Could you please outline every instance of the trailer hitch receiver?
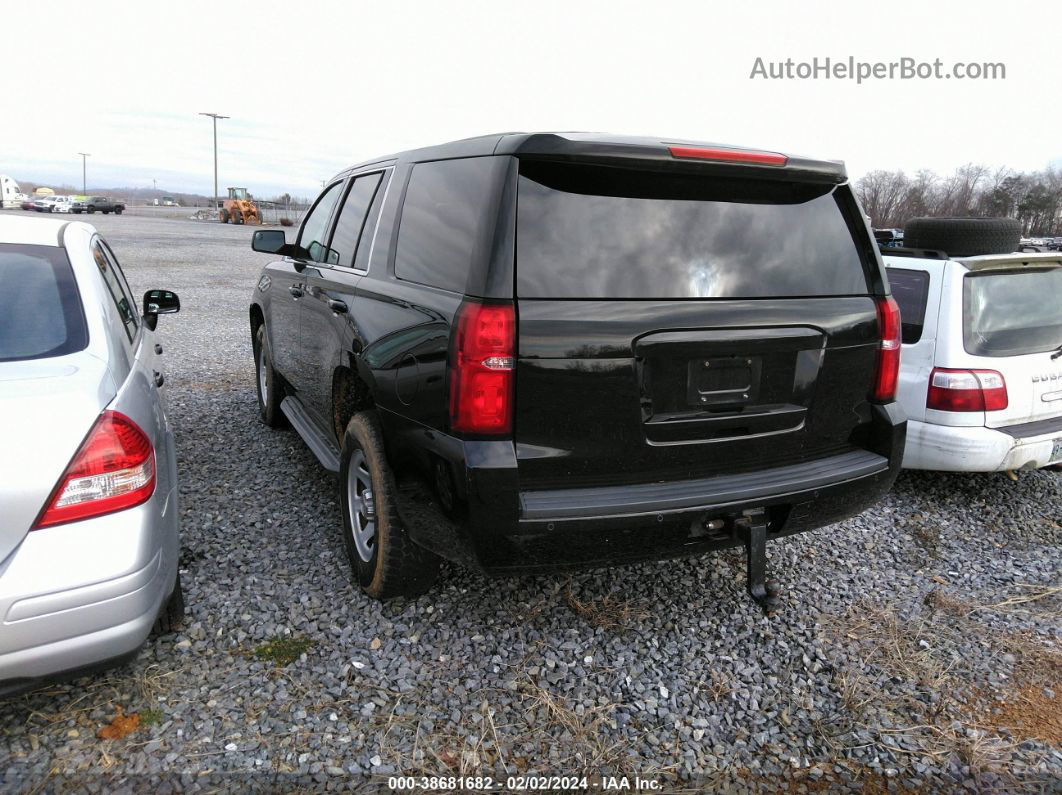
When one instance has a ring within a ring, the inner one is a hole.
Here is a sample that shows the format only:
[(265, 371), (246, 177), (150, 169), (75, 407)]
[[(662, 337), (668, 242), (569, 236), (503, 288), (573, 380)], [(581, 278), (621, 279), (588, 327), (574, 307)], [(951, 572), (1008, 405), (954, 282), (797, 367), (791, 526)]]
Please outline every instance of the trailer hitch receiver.
[(779, 608), (779, 590), (776, 583), (766, 580), (766, 548), (768, 524), (766, 511), (762, 508), (746, 509), (735, 521), (734, 526), (745, 547), (747, 568), (747, 589), (750, 595), (763, 609), (769, 615)]

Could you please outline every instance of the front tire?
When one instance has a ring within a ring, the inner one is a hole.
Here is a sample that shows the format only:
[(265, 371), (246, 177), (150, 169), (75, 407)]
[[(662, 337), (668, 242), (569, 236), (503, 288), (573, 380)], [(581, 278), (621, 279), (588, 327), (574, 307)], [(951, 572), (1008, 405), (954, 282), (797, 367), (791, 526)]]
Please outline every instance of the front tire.
[(256, 366), (256, 382), (260, 417), (265, 425), (271, 428), (279, 428), (285, 425), (286, 419), (279, 405), (285, 396), (281, 380), (273, 368), (264, 322), (257, 330), (254, 340), (254, 350)]
[(374, 411), (355, 413), (347, 425), (342, 442), (341, 466), (339, 483), (345, 546), (355, 580), (366, 594), (378, 600), (385, 600), (399, 596), (414, 597), (426, 592), (437, 579), (440, 563), (439, 557), (414, 543), (406, 531), (397, 510), (397, 490), (392, 472), (386, 458), (382, 435)]

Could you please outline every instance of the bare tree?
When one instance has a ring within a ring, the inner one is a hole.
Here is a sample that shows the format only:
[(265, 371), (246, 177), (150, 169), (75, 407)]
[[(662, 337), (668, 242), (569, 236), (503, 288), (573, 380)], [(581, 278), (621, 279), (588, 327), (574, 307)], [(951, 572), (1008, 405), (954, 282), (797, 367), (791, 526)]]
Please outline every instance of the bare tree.
[(1062, 234), (1062, 171), (1051, 168), (1039, 172), (1019, 173), (1005, 167), (993, 169), (985, 165), (970, 163), (957, 168), (950, 176), (942, 178), (930, 170), (920, 170), (911, 178), (902, 171), (873, 171), (856, 181), (854, 188), (864, 210), (871, 217), (873, 225), (880, 228), (902, 227), (909, 218), (927, 216), (971, 216), (975, 217), (1004, 216), (1018, 218), (1027, 234), (1040, 235)]

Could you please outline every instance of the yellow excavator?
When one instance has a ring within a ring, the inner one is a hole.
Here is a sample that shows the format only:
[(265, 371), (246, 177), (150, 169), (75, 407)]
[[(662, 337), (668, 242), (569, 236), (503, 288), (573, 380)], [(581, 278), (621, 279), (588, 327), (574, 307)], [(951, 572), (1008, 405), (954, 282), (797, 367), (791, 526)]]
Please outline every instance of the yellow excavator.
[(228, 187), (228, 197), (222, 201), (219, 210), (219, 220), (223, 223), (244, 224), (253, 224), (260, 225), (262, 221), (261, 211), (245, 187)]

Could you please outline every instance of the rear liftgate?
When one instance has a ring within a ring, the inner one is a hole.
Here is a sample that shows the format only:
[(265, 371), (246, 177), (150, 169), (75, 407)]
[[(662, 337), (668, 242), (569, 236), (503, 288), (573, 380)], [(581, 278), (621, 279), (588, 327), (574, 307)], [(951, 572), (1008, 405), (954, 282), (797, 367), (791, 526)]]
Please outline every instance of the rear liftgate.
[[(825, 338), (821, 332), (808, 326), (768, 328), (712, 329), (651, 333), (636, 341), (635, 350), (639, 363), (642, 398), (642, 419), (646, 438), (660, 445), (709, 440), (769, 444), (764, 439), (801, 431), (811, 404), (812, 390), (822, 366)], [(766, 581), (766, 547), (770, 518), (764, 506), (744, 510), (738, 515), (705, 518), (705, 530), (719, 532), (741, 541), (746, 549), (748, 593), (769, 613), (779, 607), (779, 587)]]

